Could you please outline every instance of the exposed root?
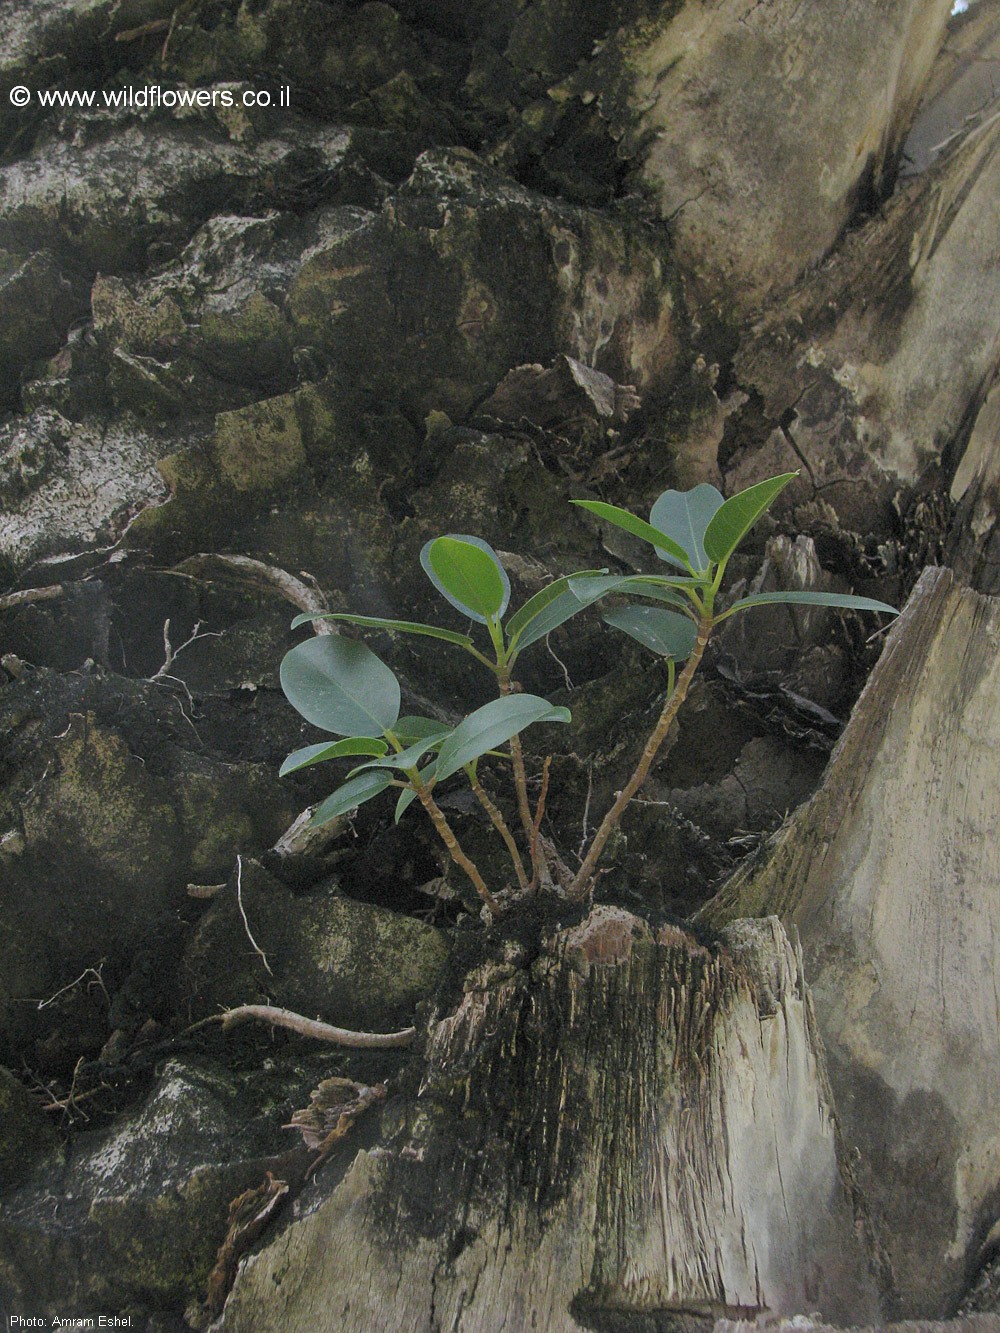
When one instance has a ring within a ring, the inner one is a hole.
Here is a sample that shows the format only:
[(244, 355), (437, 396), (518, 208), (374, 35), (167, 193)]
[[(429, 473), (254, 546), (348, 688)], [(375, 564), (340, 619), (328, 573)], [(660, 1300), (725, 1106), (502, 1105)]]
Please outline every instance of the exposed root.
[[(282, 569), (248, 557), (213, 553), (200, 553), (187, 559), (169, 572), (177, 574), (210, 579), (212, 570), (238, 577), (241, 581), (264, 591), (277, 592), (301, 611), (321, 615), (331, 610), (325, 597), (315, 584), (311, 585)], [(312, 624), (316, 634), (336, 634), (334, 623), (316, 619)]]
[(247, 937), (256, 954), (260, 957), (267, 972), (273, 977), (273, 973), (265, 953), (257, 943), (251, 931), (242, 900), (242, 857), (238, 854), (237, 859), (237, 903)]
[(182, 1035), (186, 1035), (205, 1026), (218, 1022), (222, 1024), (224, 1032), (244, 1022), (257, 1019), (317, 1040), (352, 1048), (379, 1049), (408, 1047), (416, 1037), (416, 1028), (412, 1027), (390, 1033), (379, 1034), (354, 1031), (333, 1026), (318, 1020), (309, 1019), (292, 1011), (268, 1005), (246, 1004), (211, 1016), (189, 1027)]

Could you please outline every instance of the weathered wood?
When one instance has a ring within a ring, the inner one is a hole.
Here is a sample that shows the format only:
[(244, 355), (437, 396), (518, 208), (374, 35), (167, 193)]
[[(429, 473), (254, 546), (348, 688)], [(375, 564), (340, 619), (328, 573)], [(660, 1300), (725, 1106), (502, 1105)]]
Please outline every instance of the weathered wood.
[(454, 1329), (466, 1333), (535, 1328), (569, 1333), (630, 1312), (725, 1314), (819, 1308), (840, 1321), (878, 1318), (879, 1296), (858, 1237), (865, 1229), (838, 1144), (821, 1052), (799, 962), (777, 922), (740, 922), (725, 933), (723, 950), (713, 955), (672, 926), (658, 932), (619, 908), (596, 908), (581, 925), (555, 933), (533, 965), (487, 965), (469, 978), (461, 1005), (430, 1028), (420, 1093), (396, 1115), (397, 1130), (375, 1151), (359, 1153), (341, 1181), (242, 1268), (222, 1322), (226, 1330)]
[(946, 569), (926, 571), (892, 634), (833, 757), (822, 787), (777, 837), (764, 861), (737, 876), (702, 913), (711, 924), (750, 914), (774, 912), (798, 930), (828, 1057), (839, 1116), (892, 1263), (900, 1295), (899, 1314), (938, 1317), (953, 1308), (995, 1218), (1000, 1179), (1000, 1131), (995, 1112), (1000, 1100), (1000, 696), (1000, 603), (961, 587)]
[(957, 504), (956, 518), (949, 545), (949, 556), (957, 571), (980, 591), (994, 595), (1000, 592), (1000, 418), (1000, 381), (995, 379), (976, 417), (963, 456), (952, 481), (951, 497)]
[(951, 0), (850, 0), (832, 7), (789, 0), (724, 0), (720, 3), (692, 0), (664, 8), (659, 19), (639, 22), (610, 41), (582, 86), (602, 97), (612, 119), (623, 97), (639, 124), (630, 126), (629, 141), (644, 157), (642, 173), (676, 232), (679, 257), (706, 287), (738, 310), (754, 309), (830, 251), (863, 194), (880, 191), (888, 175), (945, 31)]
[(1000, 95), (1000, 5), (997, 0), (977, 0), (961, 17), (954, 18), (927, 82), (921, 102), (904, 144), (901, 170), (905, 175), (923, 171), (968, 128), (970, 123), (983, 119), (997, 109), (997, 99)]
[(951, 456), (964, 439), (1000, 363), (1000, 269), (996, 262), (996, 213), (1000, 187), (1000, 116), (972, 129), (938, 165), (899, 191), (882, 215), (849, 238), (824, 268), (808, 278), (764, 320), (745, 343), (735, 362), (740, 385), (758, 395), (771, 436), (761, 448), (759, 429), (751, 447), (733, 460), (730, 484), (744, 485), (786, 468), (801, 468), (803, 477), (787, 493), (805, 527), (818, 510), (856, 532), (888, 537), (895, 529), (894, 496)]

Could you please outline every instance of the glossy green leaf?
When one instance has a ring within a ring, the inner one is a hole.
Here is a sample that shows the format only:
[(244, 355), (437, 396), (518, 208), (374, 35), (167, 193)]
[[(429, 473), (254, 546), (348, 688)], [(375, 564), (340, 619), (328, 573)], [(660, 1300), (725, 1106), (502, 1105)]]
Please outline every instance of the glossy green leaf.
[(768, 479), (732, 496), (720, 507), (712, 518), (704, 534), (704, 548), (708, 557), (717, 564), (726, 561), (750, 529), (770, 506), (781, 491), (799, 475), (796, 471)]
[(691, 655), (697, 636), (697, 628), (691, 620), (674, 612), (657, 607), (633, 605), (608, 612), (603, 618), (605, 622), (623, 631), (655, 653), (676, 660), (683, 660)]
[(510, 594), (509, 579), (494, 550), (481, 539), (465, 535), (449, 534), (426, 543), (420, 554), (421, 565), (436, 588), (455, 608), (479, 623), (487, 623), (490, 619), (501, 616), (508, 605)]
[(400, 702), (400, 686), (393, 672), (363, 643), (337, 635), (319, 635), (295, 647), (285, 655), (280, 668), (281, 687), (294, 708), (312, 724), (335, 734), (352, 737), (367, 737), (391, 727), (398, 717)]
[(648, 584), (656, 586), (681, 590), (685, 589), (706, 590), (711, 587), (712, 577), (708, 574), (692, 576), (673, 574), (656, 575), (644, 574), (632, 574), (625, 577), (637, 586)]
[(518, 654), (540, 640), (584, 609), (587, 604), (581, 601), (567, 588), (555, 598), (541, 611), (535, 616), (513, 644), (513, 656), (511, 660), (515, 660)]
[(542, 721), (569, 722), (571, 716), (568, 709), (554, 706), (544, 699), (530, 694), (513, 694), (497, 699), (473, 712), (458, 725), (440, 748), (437, 761), (436, 776), (439, 781), (455, 773), (469, 763), (509, 740), (530, 725)]
[(515, 655), (527, 647), (540, 640), (584, 609), (604, 594), (603, 587), (599, 590), (588, 588), (578, 594), (574, 585), (578, 578), (589, 584), (591, 579), (616, 578), (602, 573), (588, 571), (557, 582), (566, 584), (552, 599), (534, 614), (514, 640)]
[(537, 593), (522, 605), (507, 622), (506, 629), (509, 644), (515, 644), (526, 628), (569, 588), (570, 578), (594, 577), (607, 574), (607, 568), (602, 570), (582, 571), (578, 574), (558, 578)]
[(736, 612), (756, 606), (772, 604), (792, 604), (878, 612), (895, 616), (899, 614), (898, 610), (890, 605), (874, 599), (852, 595), (821, 592), (793, 591), (781, 591), (756, 594), (740, 599), (724, 612), (720, 620)]
[(461, 633), (422, 623), (344, 613), (327, 613), (315, 615), (304, 613), (293, 618), (290, 628), (294, 629), (303, 624), (316, 620), (327, 620), (340, 621), (358, 626), (431, 637), (464, 647), (473, 647), (472, 641), (470, 637)]
[[(651, 525), (673, 537), (687, 554), (693, 567), (699, 571), (707, 569), (709, 563), (704, 546), (704, 535), (714, 515), (724, 503), (724, 497), (713, 485), (702, 483), (687, 491), (669, 490), (661, 494), (652, 507), (650, 518)], [(671, 556), (658, 549), (660, 559), (671, 560)]]
[(452, 730), (451, 726), (436, 719), (419, 716), (406, 716), (399, 719), (392, 730), (398, 741), (405, 745), (434, 736), (442, 736)]
[(386, 742), (377, 738), (360, 737), (346, 739), (332, 743), (323, 742), (305, 747), (294, 752), (285, 759), (279, 770), (279, 777), (317, 763), (347, 756), (365, 755), (378, 757), (385, 754), (389, 748)]
[(572, 503), (593, 513), (598, 517), (650, 543), (660, 552), (665, 552), (679, 565), (694, 574), (698, 573), (692, 566), (687, 553), (673, 538), (650, 525), (624, 509), (601, 502), (573, 500)]
[(680, 613), (693, 620), (695, 613), (692, 604), (668, 586), (645, 582), (631, 587), (626, 590), (632, 594), (652, 599), (674, 608)]
[(572, 591), (588, 605), (607, 595), (618, 593), (646, 596), (677, 607), (687, 614), (691, 614), (691, 605), (681, 590), (688, 587), (701, 588), (707, 586), (704, 581), (692, 578), (675, 578), (667, 576), (623, 575), (597, 579), (571, 580)]
[(374, 769), (403, 771), (417, 767), (419, 760), (432, 750), (439, 749), (445, 737), (451, 734), (449, 729), (442, 734), (437, 734), (418, 740), (400, 752), (389, 754), (375, 759), (352, 770), (351, 776), (360, 772)]
[(383, 771), (375, 771), (363, 773), (346, 782), (337, 789), (318, 806), (311, 819), (311, 826), (316, 827), (344, 814), (376, 796), (388, 786), (392, 780), (391, 774)]

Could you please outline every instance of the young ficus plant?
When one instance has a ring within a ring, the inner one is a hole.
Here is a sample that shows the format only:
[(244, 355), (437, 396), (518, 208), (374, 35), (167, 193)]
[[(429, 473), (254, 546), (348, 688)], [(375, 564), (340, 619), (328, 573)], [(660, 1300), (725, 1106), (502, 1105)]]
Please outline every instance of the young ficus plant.
[[(493, 675), (499, 696), (451, 727), (426, 717), (400, 717), (400, 685), (393, 672), (362, 642), (335, 635), (319, 635), (293, 648), (281, 662), (281, 685), (290, 702), (308, 722), (343, 739), (310, 745), (287, 757), (281, 775), (330, 759), (363, 759), (314, 813), (313, 824), (323, 824), (391, 788), (398, 790), (396, 821), (414, 800), (422, 805), (451, 856), (495, 914), (500, 907), (476, 865), (468, 858), (434, 796), (439, 784), (462, 774), (503, 840), (522, 893), (553, 882), (539, 830), (546, 784), (533, 813), (530, 808), (520, 734), (535, 723), (569, 723), (570, 711), (519, 689), (513, 673), (520, 654), (584, 609), (612, 593), (642, 599), (606, 613), (604, 621), (628, 634), (666, 662), (666, 691), (661, 711), (632, 773), (603, 818), (576, 872), (557, 876), (567, 897), (582, 898), (589, 892), (601, 853), (644, 781), (684, 701), (715, 627), (730, 617), (763, 604), (785, 603), (898, 613), (885, 603), (858, 596), (793, 590), (749, 595), (718, 611), (716, 605), (727, 564), (747, 533), (797, 473), (786, 473), (759, 483), (727, 499), (707, 483), (685, 492), (667, 490), (654, 503), (648, 524), (622, 508), (595, 501), (572, 502), (650, 544), (669, 572), (619, 576), (600, 569), (557, 578), (507, 617), (511, 583), (495, 551), (480, 538), (453, 534), (427, 542), (420, 555), (421, 565), (443, 598), (481, 630), (479, 637), (435, 625), (342, 613), (299, 615), (292, 627), (320, 618), (439, 639), (472, 657)], [(486, 755), (509, 761), (526, 857), (501, 813), (478, 781), (478, 764)]]

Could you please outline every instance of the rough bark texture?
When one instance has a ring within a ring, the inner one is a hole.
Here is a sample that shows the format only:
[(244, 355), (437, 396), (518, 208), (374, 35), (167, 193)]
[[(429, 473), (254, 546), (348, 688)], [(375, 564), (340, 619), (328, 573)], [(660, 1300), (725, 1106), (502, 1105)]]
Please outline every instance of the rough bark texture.
[[(905, 1321), (853, 1329), (851, 1333), (876, 1333), (876, 1329), (884, 1330), (888, 1333), (995, 1333), (1000, 1326), (1000, 1316), (988, 1314), (976, 1314), (950, 1320), (936, 1321)], [(806, 1333), (834, 1333), (831, 1326), (806, 1317), (799, 1317), (793, 1320), (777, 1320), (766, 1325), (770, 1333), (792, 1333), (797, 1330)], [(760, 1327), (759, 1322), (719, 1320), (714, 1324), (712, 1333), (751, 1333)]]
[(803, 469), (790, 501), (828, 506), (844, 526), (888, 536), (892, 525), (892, 499), (900, 486), (928, 476), (947, 449), (960, 449), (976, 409), (988, 389), (1000, 359), (1000, 279), (995, 261), (995, 212), (1000, 180), (1000, 122), (994, 118), (974, 128), (927, 172), (900, 190), (880, 216), (849, 237), (838, 254), (763, 320), (737, 357), (741, 385), (761, 395), (766, 416), (775, 426), (766, 445), (738, 472), (744, 482), (786, 466)]
[(840, 742), (819, 791), (778, 836), (764, 861), (737, 877), (705, 910), (704, 919), (719, 923), (731, 915), (774, 911), (800, 934), (845, 1136), (855, 1151), (864, 1194), (872, 1201), (897, 1280), (901, 1310), (946, 1312), (956, 1300), (995, 1218), (1000, 1141), (997, 1124), (983, 1109), (1000, 1100), (1000, 907), (996, 892), (1000, 798), (997, 781), (1000, 603), (957, 585), (950, 572), (925, 573), (898, 623)]
[(995, 378), (975, 418), (964, 454), (952, 480), (949, 496), (957, 503), (960, 520), (950, 543), (950, 551), (956, 570), (981, 591), (994, 595), (1000, 590), (1000, 557), (997, 522), (1000, 511), (1000, 447), (1000, 389)]
[[(734, 892), (802, 927), (805, 967), (776, 923), (745, 923), (699, 943), (663, 921), (689, 917), (815, 787), (881, 643), (862, 616), (770, 606), (715, 633), (679, 719), (605, 853), (595, 912), (536, 904), (488, 928), (415, 806), (399, 828), (376, 802), (316, 834), (302, 817), (341, 777), (321, 764), (278, 780), (283, 755), (318, 738), (285, 703), (276, 676), (295, 610), (332, 609), (452, 624), (417, 559), (424, 542), (448, 530), (478, 534), (503, 554), (517, 603), (571, 569), (649, 570), (648, 548), (567, 503), (586, 495), (646, 512), (661, 490), (712, 480), (727, 493), (788, 467), (803, 473), (730, 563), (728, 588), (853, 591), (902, 604), (924, 566), (946, 559), (981, 592), (997, 592), (998, 149), (992, 70), (1000, 0), (952, 21), (939, 58), (947, 0), (852, 0), (838, 7), (778, 0), (23, 0), (6, 14), (0, 44), (0, 1055), (1, 1308), (25, 1315), (132, 1313), (171, 1328), (205, 1293), (234, 1192), (268, 1225), (224, 1315), (231, 1328), (572, 1329), (640, 1333), (782, 1314), (879, 1325), (900, 1311), (950, 1312), (995, 1310), (998, 1200), (994, 912), (993, 607), (942, 577), (922, 587), (813, 805)], [(663, 707), (660, 670), (584, 615), (523, 656), (521, 686), (573, 707), (552, 759), (544, 834), (576, 866)], [(405, 711), (456, 722), (490, 687), (441, 643), (370, 635), (402, 681)], [(278, 1003), (336, 1027), (418, 1029), (413, 1051), (314, 1052), (289, 1034), (190, 1023), (224, 1005)], [(267, 88), (292, 88), (292, 106), (42, 108), (38, 89)], [(333, 1087), (367, 1090), (312, 1185), (283, 1131)], [(499, 894), (503, 852), (480, 805), (457, 784), (438, 793), (447, 819)], [(923, 83), (930, 89), (908, 140), (911, 176), (892, 188), (898, 150)], [(483, 760), (482, 788), (515, 827), (499, 764)], [(242, 1250), (231, 1243), (208, 1305), (216, 1312)], [(525, 743), (531, 798), (543, 769)], [(831, 1040), (831, 1092), (819, 1030)]]
[(912, 114), (944, 34), (950, 7), (948, 0), (905, 0), (876, 6), (865, 0), (830, 9), (789, 0), (726, 0), (722, 4), (699, 1), (665, 8), (658, 20), (619, 35), (603, 60), (624, 60), (628, 106), (638, 118), (632, 132), (643, 149), (643, 177), (653, 189), (662, 215), (673, 223), (682, 262), (713, 293), (740, 311), (756, 308), (829, 251), (865, 192), (877, 197), (892, 171)]
[(243, 1268), (222, 1323), (227, 1330), (461, 1327), (465, 1330), (598, 1328), (608, 1315), (820, 1308), (842, 1322), (872, 1318), (880, 1297), (859, 1241), (845, 1164), (840, 1163), (822, 1059), (798, 962), (777, 922), (740, 922), (726, 933), (722, 952), (713, 955), (670, 926), (655, 934), (640, 920), (616, 908), (598, 908), (578, 926), (555, 934), (532, 967), (492, 967), (472, 977), (456, 1013), (431, 1025), (421, 1090), (396, 1134), (375, 1152), (359, 1154), (340, 1183)]

